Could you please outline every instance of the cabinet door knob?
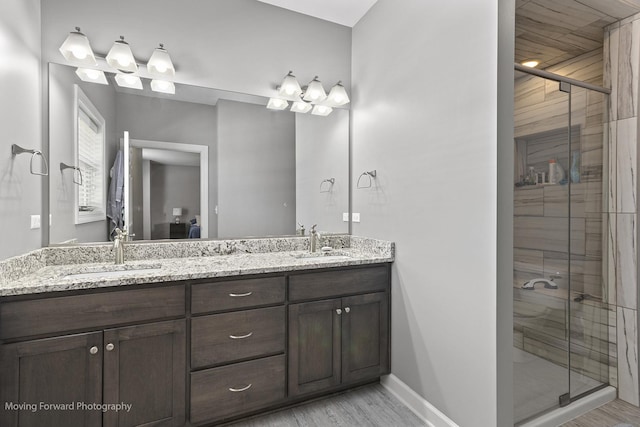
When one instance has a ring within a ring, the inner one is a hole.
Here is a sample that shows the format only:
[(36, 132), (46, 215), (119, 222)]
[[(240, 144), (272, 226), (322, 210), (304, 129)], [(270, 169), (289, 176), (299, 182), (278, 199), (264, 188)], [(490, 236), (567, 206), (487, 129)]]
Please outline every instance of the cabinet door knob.
[(108, 351), (112, 351), (114, 348), (115, 347), (113, 343), (108, 343), (106, 346), (106, 350)]
[(343, 314), (342, 313), (342, 309), (336, 309), (336, 313), (339, 315)]
[(89, 351), (90, 353), (90, 354), (94, 355), (98, 353), (98, 347), (96, 346), (92, 346)]
[(346, 312), (344, 313), (349, 313), (350, 311), (350, 307), (345, 307), (344, 311)]

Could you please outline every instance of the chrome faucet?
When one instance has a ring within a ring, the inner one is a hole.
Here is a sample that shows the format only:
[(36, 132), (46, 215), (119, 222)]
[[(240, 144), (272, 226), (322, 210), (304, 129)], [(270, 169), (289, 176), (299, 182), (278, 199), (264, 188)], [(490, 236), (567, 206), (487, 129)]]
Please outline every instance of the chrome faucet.
[(315, 224), (311, 227), (310, 236), (310, 252), (314, 253), (317, 249), (318, 242), (321, 236), (320, 235), (316, 230), (317, 224)]
[(115, 253), (115, 263), (116, 265), (120, 264), (124, 264), (124, 243), (127, 239), (127, 232), (117, 228), (113, 231), (115, 232), (114, 243), (112, 249)]

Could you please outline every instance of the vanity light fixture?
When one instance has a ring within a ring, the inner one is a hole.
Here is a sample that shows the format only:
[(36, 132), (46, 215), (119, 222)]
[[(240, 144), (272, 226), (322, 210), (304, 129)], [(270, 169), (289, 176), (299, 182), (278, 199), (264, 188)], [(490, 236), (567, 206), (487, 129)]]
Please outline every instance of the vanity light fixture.
[(157, 80), (155, 79), (151, 81), (151, 89), (156, 92), (170, 94), (175, 94), (175, 86), (173, 82), (162, 80)]
[(137, 76), (130, 74), (116, 74), (115, 79), (118, 86), (128, 88), (142, 90), (143, 88), (141, 79)]
[(277, 110), (282, 110), (286, 109), (289, 105), (289, 104), (286, 100), (277, 98), (270, 98), (268, 102), (267, 107), (268, 109)]
[(284, 78), (281, 84), (278, 89), (278, 94), (282, 97), (291, 99), (296, 98), (303, 92), (295, 76), (291, 70)]
[(339, 80), (338, 83), (332, 87), (327, 98), (326, 103), (335, 106), (341, 106), (346, 104), (350, 102), (348, 95), (344, 87)]
[(291, 111), (293, 112), (300, 113), (306, 113), (310, 111), (313, 107), (313, 105), (300, 101), (295, 101), (291, 107)]
[(318, 76), (315, 76), (313, 80), (309, 83), (302, 100), (309, 102), (321, 102), (327, 98), (326, 93), (321, 83), (318, 79)]
[(138, 67), (129, 45), (125, 40), (123, 36), (120, 36), (120, 40), (116, 40), (110, 50), (106, 57), (107, 63), (112, 67), (126, 73), (134, 73), (138, 71)]
[(100, 84), (105, 85), (109, 84), (103, 71), (99, 70), (92, 69), (86, 68), (77, 68), (76, 73), (81, 80), (87, 82)]
[(147, 64), (147, 69), (150, 74), (156, 77), (163, 78), (170, 78), (175, 76), (175, 68), (167, 51), (162, 43), (160, 43), (158, 48), (155, 49)]
[(312, 114), (315, 115), (324, 116), (328, 116), (333, 110), (332, 108), (324, 105), (316, 105), (313, 107)]
[(96, 66), (97, 64), (95, 57), (90, 45), (88, 38), (80, 31), (80, 27), (75, 27), (76, 31), (74, 32), (70, 32), (66, 39), (59, 49), (62, 55), (69, 61), (77, 65), (92, 66)]

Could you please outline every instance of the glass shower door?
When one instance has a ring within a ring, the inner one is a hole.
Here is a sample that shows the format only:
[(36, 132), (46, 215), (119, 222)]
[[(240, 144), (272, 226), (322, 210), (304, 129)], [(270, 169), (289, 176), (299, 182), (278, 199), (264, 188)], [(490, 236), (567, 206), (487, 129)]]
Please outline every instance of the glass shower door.
[(514, 412), (517, 423), (559, 406), (561, 397), (566, 400), (570, 388), (568, 370), (570, 355), (568, 346), (569, 316), (568, 300), (570, 231), (568, 210), (570, 198), (564, 170), (569, 171), (567, 154), (570, 140), (570, 94), (560, 89), (560, 83), (539, 77), (517, 72), (515, 83), (515, 113), (514, 118), (515, 152), (514, 209)]
[(608, 286), (607, 246), (605, 242), (609, 220), (605, 187), (608, 174), (606, 137), (607, 121), (606, 107), (607, 95), (599, 92), (572, 85), (570, 95), (571, 137), (567, 155), (569, 160), (568, 183), (570, 194), (568, 211), (571, 224), (571, 235), (569, 255), (568, 309), (569, 329), (569, 393), (571, 401), (609, 382), (609, 327), (615, 317), (610, 315), (607, 292)]

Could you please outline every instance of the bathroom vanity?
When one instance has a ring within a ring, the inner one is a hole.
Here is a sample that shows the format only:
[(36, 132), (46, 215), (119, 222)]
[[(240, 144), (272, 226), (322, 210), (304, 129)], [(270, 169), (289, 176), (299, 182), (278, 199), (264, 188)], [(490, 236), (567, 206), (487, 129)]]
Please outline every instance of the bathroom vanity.
[[(121, 273), (104, 270), (105, 264), (60, 265), (62, 255), (53, 253), (57, 248), (46, 248), (43, 257), (58, 265), (46, 266), (0, 287), (1, 401), (24, 406), (1, 410), (1, 426), (69, 426), (206, 425), (224, 422), (370, 382), (390, 371), (390, 264), (393, 260), (393, 245), (387, 253), (358, 247), (353, 247), (341, 250), (344, 256), (303, 258), (301, 250), (131, 261)], [(53, 411), (50, 404), (62, 405)]]

